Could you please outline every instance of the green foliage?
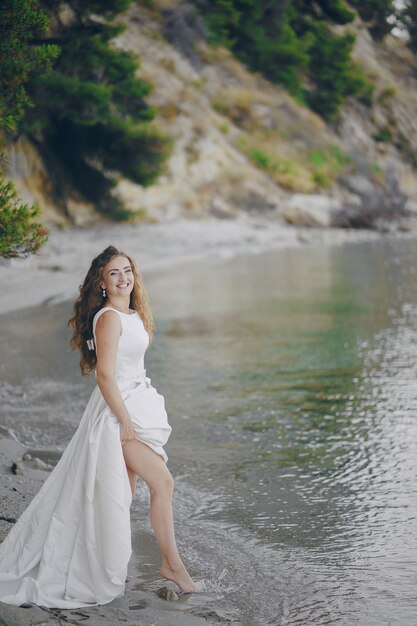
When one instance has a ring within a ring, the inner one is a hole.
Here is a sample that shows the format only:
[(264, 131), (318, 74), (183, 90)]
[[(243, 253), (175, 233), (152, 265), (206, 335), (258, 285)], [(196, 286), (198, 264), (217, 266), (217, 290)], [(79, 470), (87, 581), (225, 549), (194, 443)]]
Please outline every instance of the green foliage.
[[(90, 126), (84, 126), (64, 120), (60, 125), (58, 121), (46, 136), (47, 144), (52, 152), (59, 155), (61, 165), (71, 186), (77, 188), (83, 197), (100, 208), (103, 214), (117, 220), (125, 220), (136, 217), (120, 201), (114, 193), (118, 180), (115, 175), (109, 175), (108, 172), (120, 171), (122, 163), (124, 176), (147, 185), (153, 181), (166, 150), (166, 138), (155, 130), (150, 131), (145, 127), (120, 119), (111, 124), (94, 124)], [(157, 145), (160, 136), (160, 151)], [(96, 166), (100, 162), (100, 169)]]
[(295, 0), (291, 3), (286, 0), (210, 0), (206, 4), (205, 18), (211, 32), (213, 42), (231, 48), (238, 58), (253, 70), (260, 72), (272, 81), (284, 85), (298, 100), (305, 102), (327, 120), (334, 120), (346, 97), (355, 95), (368, 104), (372, 96), (372, 88), (359, 67), (352, 62), (351, 53), (355, 39), (353, 34), (335, 35), (327, 25), (332, 22), (345, 25), (354, 19), (354, 13), (348, 8), (343, 0), (321, 0), (313, 4), (307, 0)]
[(268, 172), (274, 172), (277, 168), (277, 164), (271, 155), (267, 154), (264, 150), (257, 148), (252, 148), (248, 151), (248, 155), (255, 165), (260, 168)]
[(391, 31), (395, 24), (395, 20), (392, 19), (395, 15), (397, 11), (394, 0), (350, 0), (350, 4), (357, 9), (362, 19), (368, 24), (369, 30), (373, 38), (379, 40)]
[(237, 8), (232, 0), (219, 0), (211, 3), (210, 11), (206, 14), (206, 20), (209, 26), (211, 34), (211, 42), (215, 44), (222, 45), (233, 49), (237, 41), (234, 37), (234, 33), (240, 33), (241, 25), (242, 12)]
[(256, 136), (252, 134), (250, 138), (242, 136), (238, 143), (239, 149), (260, 169), (266, 172), (284, 188), (289, 190), (310, 193), (318, 189), (331, 187), (346, 168), (351, 163), (351, 159), (337, 146), (329, 146), (323, 149), (319, 149), (308, 152), (300, 151), (285, 155), (276, 148), (276, 143), (260, 135)]
[(26, 204), (20, 204), (18, 199), (16, 190), (12, 182), (5, 179), (4, 174), (0, 171), (0, 256), (5, 258), (18, 257), (24, 257), (35, 252), (44, 244), (47, 239), (47, 233), (43, 226), (35, 220), (39, 214), (39, 208), (35, 205), (30, 207)]
[(349, 33), (343, 36), (334, 37), (323, 23), (310, 23), (311, 33), (315, 34), (310, 50), (309, 74), (315, 86), (314, 90), (307, 91), (306, 99), (311, 108), (330, 121), (334, 119), (347, 96), (363, 96), (369, 100), (370, 86), (359, 68), (353, 64), (350, 58), (355, 39), (354, 35)]
[(379, 130), (373, 137), (376, 142), (384, 143), (388, 143), (392, 141), (392, 133), (389, 127), (385, 126)]
[(384, 174), (384, 171), (378, 163), (373, 162), (370, 164), (370, 168), (373, 173), (378, 174)]
[[(329, 19), (339, 24), (346, 24), (353, 21), (355, 16), (354, 12), (350, 11), (343, 0), (320, 0), (317, 4), (320, 8), (322, 13)], [(299, 3), (303, 5), (303, 8), (305, 8), (306, 2)], [(312, 7), (312, 8), (314, 12), (314, 7)]]
[(400, 21), (405, 25), (409, 34), (409, 45), (413, 52), (417, 52), (417, 0), (405, 0), (403, 9), (399, 17)]
[(238, 148), (259, 168), (266, 172), (284, 188), (290, 190), (298, 190), (313, 191), (312, 187), (303, 188), (303, 185), (310, 172), (304, 170), (297, 159), (283, 156), (267, 147), (262, 145), (262, 139), (247, 138), (242, 136), (239, 141)]
[(272, 80), (281, 83), (290, 90), (293, 94), (301, 97), (302, 93), (299, 82), (299, 75), (306, 66), (307, 58), (304, 48), (297, 40), (296, 34), (290, 24), (285, 1), (271, 2), (252, 0), (237, 1), (233, 0), (212, 0), (208, 5), (206, 20), (212, 36), (212, 42), (229, 47), (249, 68), (262, 73)]
[(338, 170), (338, 173), (347, 165), (351, 163), (351, 158), (346, 154), (337, 146), (332, 146), (326, 150), (313, 150), (308, 153), (308, 160), (313, 166), (317, 168), (331, 166), (333, 169)]
[(124, 208), (115, 194), (118, 177), (123, 176), (144, 186), (152, 183), (159, 175), (170, 146), (168, 138), (150, 124), (155, 116), (155, 110), (144, 101), (151, 91), (151, 86), (135, 76), (139, 66), (138, 59), (131, 53), (115, 49), (111, 45), (111, 40), (123, 30), (123, 26), (113, 23), (112, 18), (129, 5), (131, 0), (70, 0), (66, 5), (67, 14), (65, 20), (60, 20), (61, 5), (54, 0), (43, 0), (43, 4), (48, 13), (52, 30), (51, 38), (60, 45), (61, 53), (50, 71), (39, 74), (29, 82), (27, 89), (35, 107), (28, 111), (19, 128), (37, 140), (41, 140), (45, 157), (54, 171), (55, 196), (62, 197), (65, 185), (76, 191), (104, 214), (115, 219), (126, 219), (132, 216), (131, 212)]
[(396, 95), (397, 91), (396, 87), (394, 86), (388, 86), (381, 91), (378, 96), (378, 100), (379, 104), (384, 105), (385, 105)]
[(307, 161), (310, 166), (313, 181), (318, 188), (330, 188), (338, 177), (351, 162), (351, 158), (346, 154), (337, 146), (333, 146), (326, 150), (314, 150), (308, 153), (307, 157)]
[(363, 19), (371, 25), (369, 29), (374, 39), (380, 39), (386, 34), (392, 31), (395, 26), (407, 31), (409, 36), (408, 45), (414, 53), (417, 52), (417, 0), (401, 0), (401, 2), (395, 2), (395, 0), (369, 0), (364, 3), (360, 0), (352, 0), (351, 4), (355, 6)]
[(44, 34), (48, 27), (48, 19), (37, 0), (9, 0), (0, 4), (0, 129), (14, 132), (26, 108), (33, 105), (26, 89), (27, 81), (33, 76), (50, 68), (52, 61), (59, 55), (59, 49), (56, 45), (48, 44), (37, 45), (32, 43)]

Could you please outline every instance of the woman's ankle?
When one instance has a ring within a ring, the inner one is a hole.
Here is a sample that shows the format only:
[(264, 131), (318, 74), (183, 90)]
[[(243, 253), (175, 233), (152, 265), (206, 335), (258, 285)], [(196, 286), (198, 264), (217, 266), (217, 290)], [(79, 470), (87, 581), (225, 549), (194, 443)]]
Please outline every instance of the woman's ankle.
[(168, 570), (174, 572), (178, 572), (185, 568), (185, 567), (180, 557), (177, 558), (173, 560), (171, 560), (163, 559), (162, 563), (161, 564), (161, 569), (166, 570)]

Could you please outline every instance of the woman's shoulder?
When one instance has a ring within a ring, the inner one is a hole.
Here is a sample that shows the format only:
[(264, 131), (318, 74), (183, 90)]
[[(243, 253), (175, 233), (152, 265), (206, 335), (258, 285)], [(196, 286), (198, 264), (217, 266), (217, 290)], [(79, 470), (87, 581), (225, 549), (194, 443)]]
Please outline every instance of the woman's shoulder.
[(93, 320), (96, 320), (103, 314), (110, 311), (114, 312), (118, 314), (121, 313), (116, 309), (114, 308), (109, 306), (105, 306), (98, 310), (94, 315)]
[(103, 314), (108, 312), (112, 312), (113, 314), (111, 317), (109, 314), (108, 318), (112, 317), (115, 319), (118, 317), (122, 322), (122, 316), (118, 310), (108, 306), (107, 306), (98, 310), (95, 314), (93, 318), (93, 331), (99, 319)]

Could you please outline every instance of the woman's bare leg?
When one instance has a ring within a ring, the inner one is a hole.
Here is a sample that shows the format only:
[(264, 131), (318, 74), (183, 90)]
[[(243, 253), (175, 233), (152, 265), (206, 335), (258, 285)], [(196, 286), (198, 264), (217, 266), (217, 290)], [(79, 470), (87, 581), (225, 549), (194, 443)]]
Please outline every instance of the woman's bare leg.
[(163, 577), (176, 583), (183, 592), (192, 592), (196, 590), (195, 586), (184, 565), (179, 555), (175, 540), (173, 516), (172, 509), (173, 479), (161, 456), (157, 454), (148, 446), (137, 440), (126, 442), (123, 446), (124, 457), (127, 467), (133, 472), (141, 477), (147, 484), (150, 490), (150, 512), (151, 522), (161, 553), (162, 561), (160, 573)]
[(136, 489), (137, 474), (128, 467), (127, 466), (127, 471), (131, 490), (132, 492), (132, 497), (134, 497)]

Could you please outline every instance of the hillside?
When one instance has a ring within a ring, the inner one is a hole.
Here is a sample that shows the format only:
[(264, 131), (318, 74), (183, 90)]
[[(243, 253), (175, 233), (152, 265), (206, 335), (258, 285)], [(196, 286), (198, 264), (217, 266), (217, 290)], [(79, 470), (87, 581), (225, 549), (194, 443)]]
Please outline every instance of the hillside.
[[(162, 176), (148, 189), (121, 179), (118, 189), (130, 209), (139, 211), (145, 221), (163, 221), (177, 217), (233, 219), (245, 216), (327, 226), (332, 224), (361, 225), (358, 215), (367, 217), (367, 213), (382, 210), (383, 222), (408, 210), (417, 210), (417, 93), (416, 60), (401, 40), (389, 34), (381, 43), (375, 43), (359, 18), (345, 27), (334, 27), (341, 31), (349, 29), (357, 33), (354, 57), (375, 86), (372, 107), (352, 100), (345, 105), (337, 121), (332, 126), (298, 103), (281, 88), (250, 72), (225, 48), (213, 48), (207, 42), (200, 24), (190, 5), (164, 2), (149, 10), (134, 4), (122, 18), (128, 28), (113, 41), (116, 47), (138, 53), (141, 63), (140, 76), (155, 86), (148, 102), (157, 107), (157, 123), (172, 137), (172, 152)], [(40, 203), (45, 221), (63, 225), (72, 223), (82, 225), (100, 219), (93, 207), (71, 192), (58, 204), (53, 199), (47, 171), (38, 148), (22, 136), (9, 150), (10, 173), (23, 200)], [(414, 220), (403, 221), (401, 228), (411, 228)], [(346, 214), (354, 218), (344, 222)], [(342, 217), (336, 213), (343, 208)]]

